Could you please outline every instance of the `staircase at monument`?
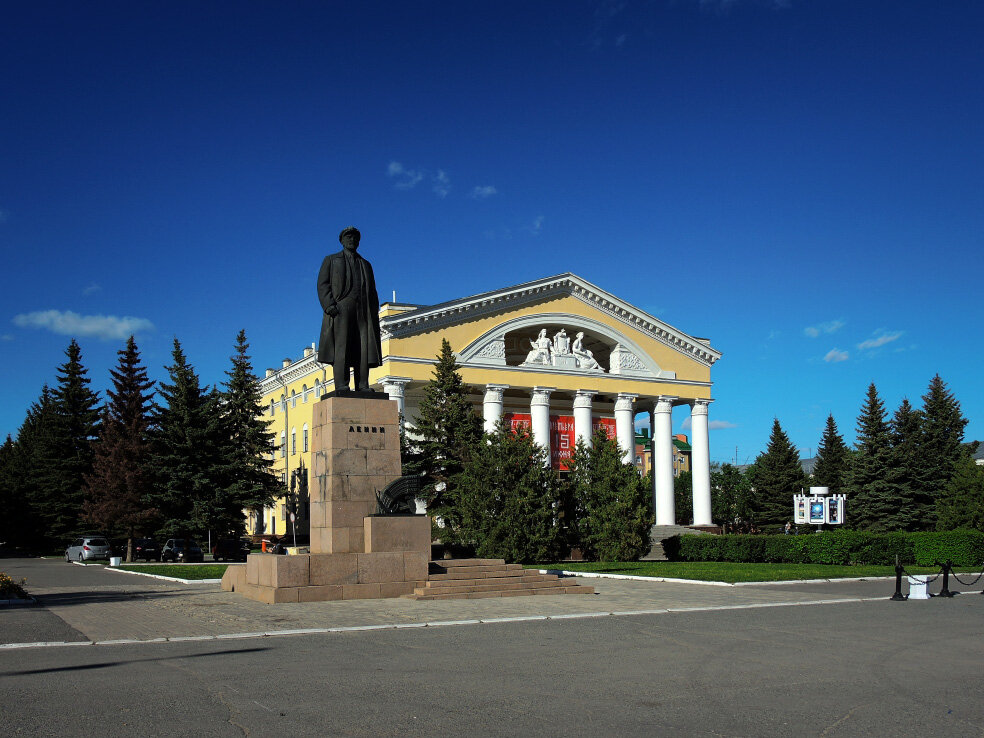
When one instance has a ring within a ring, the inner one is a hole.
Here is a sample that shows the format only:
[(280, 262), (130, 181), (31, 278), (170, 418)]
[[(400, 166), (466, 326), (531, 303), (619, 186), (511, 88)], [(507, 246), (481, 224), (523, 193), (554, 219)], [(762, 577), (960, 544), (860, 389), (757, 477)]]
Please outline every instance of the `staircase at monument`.
[(403, 595), (404, 598), (426, 600), (504, 597), (535, 595), (594, 594), (594, 587), (577, 584), (553, 574), (542, 574), (535, 570), (525, 569), (521, 564), (506, 564), (502, 559), (451, 559), (430, 562), (430, 570), (427, 582), (422, 586), (416, 587), (413, 594)]
[(709, 532), (697, 528), (679, 525), (654, 525), (651, 530), (652, 542), (651, 551), (640, 559), (644, 561), (665, 561), (667, 558), (663, 550), (662, 542), (667, 539), (677, 535), (705, 535)]

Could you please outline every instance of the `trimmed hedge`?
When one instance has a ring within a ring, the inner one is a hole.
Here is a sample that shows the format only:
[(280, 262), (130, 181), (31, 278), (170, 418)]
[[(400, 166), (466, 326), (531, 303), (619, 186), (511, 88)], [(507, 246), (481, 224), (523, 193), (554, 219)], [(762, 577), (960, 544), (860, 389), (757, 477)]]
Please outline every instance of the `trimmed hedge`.
[(717, 561), (724, 562), (894, 565), (897, 556), (902, 564), (932, 565), (937, 561), (951, 560), (955, 566), (976, 566), (984, 563), (984, 533), (974, 530), (915, 533), (873, 533), (843, 530), (842, 531), (792, 535), (690, 535), (676, 536), (663, 542), (663, 549), (669, 559), (675, 561)]

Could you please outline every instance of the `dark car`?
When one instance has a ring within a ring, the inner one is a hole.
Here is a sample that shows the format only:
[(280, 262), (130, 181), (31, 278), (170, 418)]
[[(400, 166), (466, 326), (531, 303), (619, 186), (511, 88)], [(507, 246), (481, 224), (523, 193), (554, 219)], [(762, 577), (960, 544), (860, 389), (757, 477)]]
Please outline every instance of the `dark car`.
[(168, 540), (161, 551), (161, 561), (166, 563), (169, 562), (203, 562), (204, 556), (201, 548), (196, 542), (190, 541), (187, 546), (184, 538), (177, 538)]
[(216, 561), (246, 561), (247, 557), (250, 552), (251, 546), (248, 541), (241, 539), (223, 539), (218, 541), (212, 549), (213, 559)]
[(159, 561), (161, 548), (155, 539), (151, 538), (138, 538), (133, 540), (133, 560), (142, 559), (146, 561)]

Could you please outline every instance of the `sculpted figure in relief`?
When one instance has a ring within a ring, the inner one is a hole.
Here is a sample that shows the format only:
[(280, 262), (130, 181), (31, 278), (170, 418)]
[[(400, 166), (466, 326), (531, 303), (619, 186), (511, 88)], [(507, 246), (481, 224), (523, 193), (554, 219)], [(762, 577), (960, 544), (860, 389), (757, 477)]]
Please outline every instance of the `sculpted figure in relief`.
[(584, 332), (578, 332), (573, 345), (572, 350), (579, 368), (588, 369), (602, 369), (599, 363), (595, 360), (591, 351), (583, 347)]
[(553, 350), (556, 355), (566, 355), (570, 353), (570, 340), (566, 333), (566, 331), (562, 328), (555, 336), (553, 340)]
[(538, 338), (534, 341), (530, 339), (532, 349), (528, 354), (524, 363), (531, 363), (549, 365), (552, 346), (551, 340), (547, 335), (547, 329), (542, 329), (539, 333)]

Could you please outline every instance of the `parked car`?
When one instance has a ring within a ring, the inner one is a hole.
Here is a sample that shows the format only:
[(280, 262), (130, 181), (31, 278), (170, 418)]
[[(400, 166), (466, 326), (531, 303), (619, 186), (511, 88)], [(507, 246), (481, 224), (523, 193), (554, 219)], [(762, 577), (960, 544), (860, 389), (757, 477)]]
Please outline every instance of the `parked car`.
[(155, 539), (151, 538), (136, 538), (133, 542), (133, 560), (142, 559), (146, 561), (155, 561), (159, 560), (161, 548)]
[(205, 559), (201, 548), (196, 542), (190, 541), (186, 547), (185, 539), (181, 538), (169, 539), (165, 544), (161, 551), (161, 562), (201, 562)]
[(246, 561), (248, 555), (251, 549), (251, 545), (249, 541), (242, 539), (223, 539), (218, 541), (212, 549), (213, 559), (216, 561)]
[(66, 549), (65, 554), (65, 558), (67, 562), (74, 561), (82, 561), (98, 559), (108, 559), (111, 553), (111, 549), (109, 543), (105, 537), (99, 536), (84, 536), (74, 540)]
[[(285, 534), (278, 542), (268, 547), (268, 551), (276, 554), (285, 555), (289, 547), (295, 547), (295, 540), (294, 536)], [(298, 534), (296, 537), (296, 547), (310, 546), (310, 536), (305, 534)]]

